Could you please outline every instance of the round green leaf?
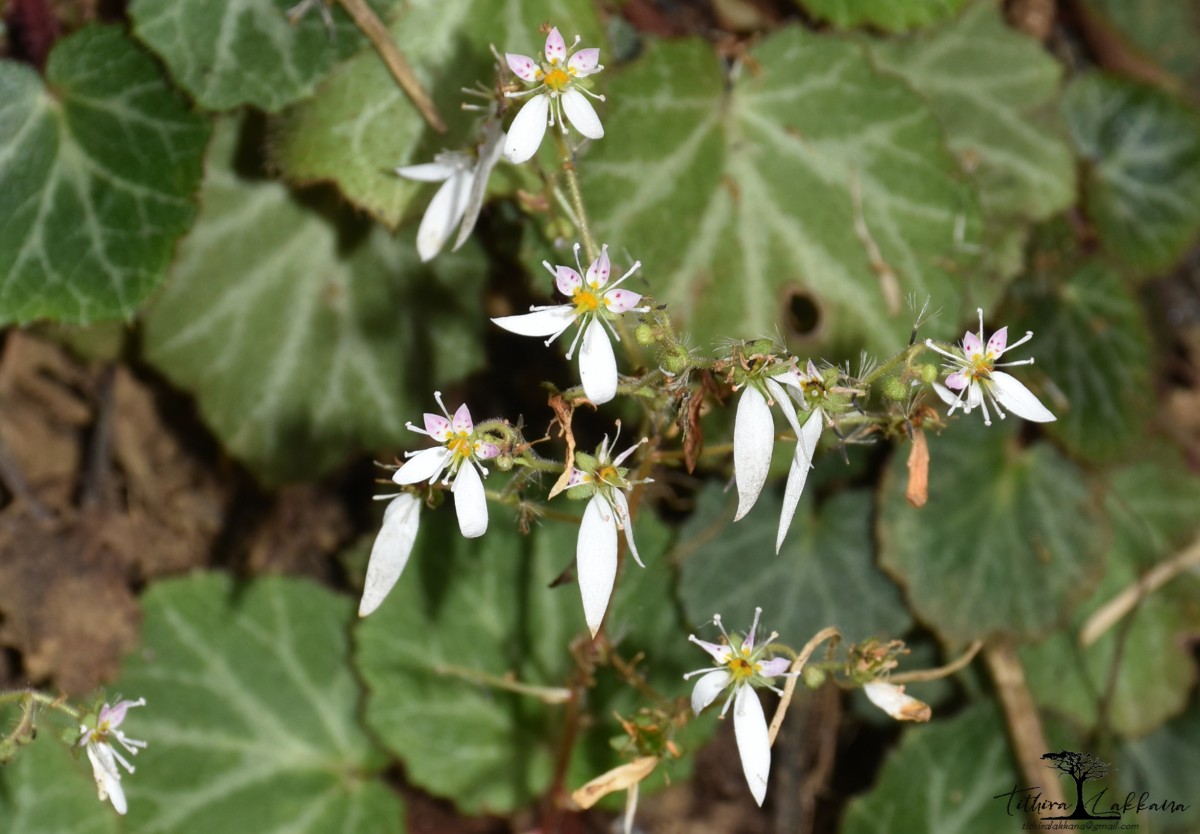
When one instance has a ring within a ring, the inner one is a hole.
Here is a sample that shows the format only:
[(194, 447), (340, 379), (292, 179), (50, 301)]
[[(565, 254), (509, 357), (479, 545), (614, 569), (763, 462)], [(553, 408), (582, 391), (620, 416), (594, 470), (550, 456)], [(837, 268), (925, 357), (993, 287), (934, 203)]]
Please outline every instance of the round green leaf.
[[(875, 70), (860, 44), (789, 28), (772, 35), (750, 52), (728, 81), (710, 44), (688, 40), (655, 45), (610, 84), (606, 134), (579, 164), (598, 239), (643, 261), (647, 289), (703, 339), (773, 335), (785, 325), (783, 313), (797, 296), (808, 298), (819, 307), (821, 333), (847, 351), (865, 341), (876, 347), (888, 346), (912, 324), (902, 301), (905, 294), (929, 295), (951, 309), (958, 307), (960, 275), (973, 258), (965, 252), (979, 234), (975, 196), (944, 143), (942, 130), (920, 97), (903, 81)], [(871, 265), (874, 247), (887, 266)], [(861, 213), (854, 204), (856, 182), (861, 198)]]
[(1194, 48), (1200, 35), (1200, 3), (1195, 0), (1140, 0), (1134, 4), (1127, 0), (1086, 0), (1085, 4), (1093, 20), (1106, 28), (1109, 34), (1121, 40), (1140, 57), (1149, 59), (1178, 78), (1181, 88), (1189, 88), (1193, 97), (1200, 82), (1200, 53)]
[(1008, 748), (1004, 724), (993, 708), (983, 704), (974, 706), (951, 719), (907, 729), (900, 745), (889, 756), (876, 785), (868, 794), (850, 801), (841, 830), (842, 834), (890, 834), (897, 831), (919, 831), (937, 834), (1005, 834), (1020, 829), (1024, 817), (1020, 810), (1010, 815), (1004, 798), (994, 798), (1020, 782)]
[(460, 103), (487, 103), (461, 93), (479, 82), (490, 88), (495, 84), (495, 60), (489, 48), (534, 56), (543, 49), (545, 37), (537, 29), (546, 20), (559, 27), (569, 42), (576, 33), (584, 37), (581, 46), (602, 46), (601, 29), (592, 0), (506, 0), (500, 10), (495, 0), (411, 0), (390, 28), (393, 38), (431, 94), (450, 129), (446, 136), (433, 134), (375, 54), (366, 52), (340, 65), (311, 100), (298, 105), (273, 123), (271, 157), (288, 178), (298, 182), (332, 181), (349, 201), (390, 226), (398, 226), (414, 199), (425, 204), (436, 189), (394, 175), (395, 167), (432, 161), (435, 154), (447, 148), (470, 147), (474, 141), (467, 129), (473, 115), (460, 109)]
[(766, 625), (782, 634), (782, 639), (797, 648), (823, 627), (837, 626), (850, 642), (873, 636), (897, 636), (908, 630), (911, 621), (896, 586), (875, 566), (871, 532), (872, 500), (865, 492), (843, 492), (832, 497), (817, 511), (812, 506), (811, 489), (803, 495), (781, 553), (775, 554), (775, 542), (782, 502), (777, 490), (765, 490), (749, 515), (735, 524), (731, 523), (737, 499), (713, 482), (698, 495), (696, 511), (682, 529), (675, 557), (681, 564), (680, 596), (689, 619), (696, 624), (709, 620), (715, 612), (733, 627), (747, 628), (756, 607), (762, 606)]
[(190, 226), (196, 211), (192, 196), (200, 181), (201, 161), (210, 130), (206, 121), (190, 113), (184, 99), (166, 84), (153, 60), (115, 27), (89, 27), (59, 42), (50, 55), (44, 82), (29, 66), (0, 60), (0, 260), (0, 324), (49, 318), (80, 323), (130, 315), (164, 276), (177, 238)]
[(175, 79), (204, 109), (225, 110), (248, 104), (270, 112), (311, 93), (317, 83), (337, 61), (363, 45), (356, 28), (336, 3), (329, 3), (334, 12), (335, 29), (328, 30), (317, 8), (312, 8), (293, 25), (287, 13), (300, 0), (133, 0), (129, 7), (136, 35), (161, 57)]
[(113, 834), (118, 831), (117, 814), (107, 802), (100, 803), (86, 756), (74, 756), (71, 750), (43, 730), (42, 737), (35, 743), (21, 751), (15, 761), (0, 769), (0, 830), (10, 834)]
[(1200, 481), (1176, 461), (1167, 463), (1173, 449), (1149, 454), (1148, 460), (1112, 474), (1104, 507), (1113, 527), (1113, 539), (1105, 554), (1106, 571), (1100, 586), (1073, 618), (1074, 628), (1053, 633), (1044, 643), (1021, 650), (1028, 680), (1037, 701), (1046, 708), (1065, 714), (1090, 731), (1103, 719), (1106, 727), (1128, 736), (1143, 735), (1183, 709), (1196, 678), (1195, 666), (1186, 636), (1200, 629), (1200, 580), (1186, 575), (1153, 592), (1088, 646), (1081, 646), (1080, 629), (1093, 613), (1135, 585), (1154, 565), (1173, 556), (1200, 531), (1195, 512), (1200, 503)]
[(1085, 458), (1104, 460), (1120, 456), (1145, 437), (1145, 421), (1152, 408), (1153, 389), (1150, 380), (1151, 344), (1139, 302), (1114, 271), (1093, 261), (1078, 269), (1063, 283), (1047, 280), (1021, 292), (1021, 305), (1036, 335), (1037, 367), (1061, 391), (1065, 402), (1052, 401), (1058, 421), (1047, 427), (1069, 450)]
[(1085, 161), (1085, 206), (1105, 247), (1119, 260), (1143, 274), (1169, 269), (1195, 239), (1200, 229), (1200, 116), (1163, 91), (1111, 76), (1095, 73), (1078, 78), (1068, 89), (1062, 105), (1076, 146)]
[(306, 581), (280, 578), (259, 579), (236, 590), (228, 577), (211, 574), (159, 583), (144, 595), (143, 646), (128, 663), (119, 688), (128, 698), (145, 697), (148, 705), (131, 712), (123, 731), (149, 743), (137, 759), (137, 772), (124, 780), (129, 803), (128, 830), (132, 834), (185, 834), (220, 831), (286, 832), (297, 834), (399, 834), (404, 830), (402, 805), (377, 775), (385, 762), (357, 722), (361, 691), (350, 669), (346, 627), (353, 615), (350, 602)]
[[(382, 742), (403, 760), (409, 780), (430, 792), (452, 798), (464, 811), (505, 813), (533, 801), (548, 788), (565, 708), (494, 686), (494, 682), (507, 676), (525, 686), (565, 687), (573, 674), (571, 642), (588, 640), (578, 586), (572, 581), (551, 585), (567, 568), (573, 569), (577, 526), (547, 522), (525, 538), (494, 508), (489, 532), (479, 540), (462, 539), (448, 506), (435, 513), (424, 513), (417, 545), (405, 572), (380, 609), (361, 622), (356, 632), (357, 662), (369, 692), (365, 719)], [(635, 534), (646, 569), (626, 558), (609, 612), (607, 632), (627, 659), (643, 649), (647, 656), (641, 670), (667, 697), (686, 694), (681, 674), (704, 660), (687, 641), (670, 600), (670, 570), (664, 559), (669, 534), (645, 513), (635, 521)], [(608, 682), (588, 693), (588, 711), (599, 719), (577, 746), (569, 775), (573, 788), (620, 763), (606, 741), (622, 732), (609, 718), (615, 708), (627, 717), (641, 701), (626, 687)]]
[(1097, 558), (1102, 529), (1096, 518), (1082, 473), (1045, 442), (1022, 448), (1016, 441), (1017, 417), (985, 428), (975, 413), (953, 421), (942, 437), (930, 439), (928, 504), (917, 510), (905, 498), (907, 475), (905, 454), (896, 454), (884, 480), (879, 530), (882, 565), (904, 584), (911, 607), (950, 644), (957, 644), (1002, 633), (1035, 640), (1059, 624), (1069, 603), (1084, 597), (1102, 567)]
[(795, 0), (812, 15), (839, 28), (849, 28), (867, 25), (876, 27), (892, 32), (904, 32), (949, 17), (963, 7), (967, 0)]
[[(410, 234), (399, 240), (335, 207), (307, 204), (276, 182), (240, 178), (234, 168), (239, 146), (237, 123), (222, 123), (210, 157), (200, 219), (182, 247), (169, 284), (146, 317), (146, 353), (150, 360), (178, 384), (196, 394), (201, 412), (228, 449), (267, 481), (314, 477), (356, 450), (394, 444), (405, 438), (404, 421), (416, 418), (435, 387), (470, 373), (482, 363), (480, 289), (485, 274), (482, 259), (473, 245), (456, 254), (444, 254), (430, 265), (420, 265)], [(414, 390), (423, 392), (419, 401), (409, 398)]]
[[(1042, 220), (1072, 205), (1076, 194), (1075, 165), (1057, 115), (1062, 69), (1040, 43), (1008, 26), (996, 2), (979, 2), (947, 24), (917, 37), (872, 43), (871, 52), (883, 67), (903, 77), (923, 95), (946, 131), (948, 143), (966, 170), (977, 182), (986, 220), (983, 244), (986, 259), (1006, 278), (1018, 272), (1023, 262), (1022, 243), (1028, 221)], [(981, 281), (980, 292), (996, 282)], [(971, 293), (976, 303), (982, 303), (978, 292)]]

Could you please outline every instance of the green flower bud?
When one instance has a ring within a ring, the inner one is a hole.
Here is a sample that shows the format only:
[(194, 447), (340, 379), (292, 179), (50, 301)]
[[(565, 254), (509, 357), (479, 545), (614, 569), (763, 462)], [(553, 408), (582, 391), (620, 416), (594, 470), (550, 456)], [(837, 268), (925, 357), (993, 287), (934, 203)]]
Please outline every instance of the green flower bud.
[(903, 401), (907, 395), (907, 387), (898, 377), (890, 376), (883, 381), (882, 390), (883, 395), (889, 399), (896, 401)]
[(652, 346), (656, 340), (654, 330), (649, 326), (645, 324), (641, 324), (635, 329), (634, 333), (635, 339), (639, 345), (646, 346)]
[(815, 689), (821, 686), (825, 681), (827, 676), (824, 670), (815, 666), (806, 666), (803, 670), (802, 675), (805, 685), (811, 689)]
[(690, 359), (687, 353), (681, 350), (676, 350), (665, 354), (661, 359), (660, 363), (663, 369), (669, 373), (675, 375), (679, 374), (685, 371), (690, 363)]
[(930, 364), (922, 364), (914, 367), (915, 371), (923, 383), (928, 385), (937, 380), (939, 375), (939, 369), (936, 365)]
[(511, 470), (514, 462), (512, 457), (508, 455), (500, 455), (493, 459), (493, 462), (498, 470), (506, 472)]

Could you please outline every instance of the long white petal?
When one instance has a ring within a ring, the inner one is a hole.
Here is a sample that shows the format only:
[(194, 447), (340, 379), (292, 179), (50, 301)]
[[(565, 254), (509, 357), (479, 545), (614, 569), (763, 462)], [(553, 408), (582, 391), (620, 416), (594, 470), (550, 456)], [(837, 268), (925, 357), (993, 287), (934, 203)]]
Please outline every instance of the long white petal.
[(898, 720), (925, 722), (931, 718), (931, 708), (923, 702), (905, 693), (903, 686), (899, 686), (882, 681), (873, 681), (864, 685), (863, 690), (871, 702), (892, 717)]
[(1056, 422), (1056, 416), (1049, 411), (1024, 384), (1006, 372), (994, 371), (991, 374), (993, 393), (1001, 406), (1021, 418), (1034, 422)]
[(447, 180), (437, 192), (428, 207), (419, 227), (417, 235), (417, 250), (422, 261), (428, 261), (437, 255), (465, 212), (474, 180), (474, 171), (458, 172)]
[(536, 152), (543, 139), (548, 123), (550, 101), (548, 95), (538, 94), (529, 99), (517, 114), (510, 127), (504, 145), (504, 156), (510, 162), (518, 164), (529, 160)]
[(608, 335), (599, 319), (594, 318), (587, 326), (583, 336), (583, 341), (579, 357), (581, 379), (585, 394), (592, 403), (598, 405), (612, 400), (616, 395), (618, 380), (615, 355)]
[(623, 528), (625, 537), (629, 551), (639, 566), (645, 567), (638, 552), (634, 541), (628, 501), (623, 491), (617, 489), (612, 493)]
[(564, 305), (525, 314), (493, 318), (493, 322), (504, 329), (519, 335), (543, 337), (560, 333), (575, 317), (575, 308), (571, 305)]
[(586, 621), (593, 638), (602, 623), (614, 585), (617, 568), (617, 529), (611, 510), (601, 495), (597, 494), (592, 497), (585, 510), (581, 521), (577, 545), (577, 571)]
[(375, 540), (371, 553), (358, 613), (361, 618), (375, 611), (389, 593), (403, 571), (411, 554), (419, 527), (420, 499), (405, 492), (393, 499), (387, 506), (381, 528)]
[(485, 492), (479, 472), (470, 462), (464, 462), (458, 471), (451, 488), (461, 534), (466, 538), (480, 537), (486, 532), (488, 524), (488, 513)]
[(800, 431), (800, 426), (795, 408), (790, 398), (781, 383), (774, 379), (766, 379), (766, 386), (771, 397), (783, 412), (794, 433), (799, 437)]
[(457, 165), (440, 162), (434, 162), (395, 168), (396, 174), (410, 180), (424, 182), (440, 182), (448, 179), (462, 169)]
[(104, 743), (92, 742), (87, 744), (86, 751), (93, 770), (93, 775), (100, 800), (110, 800), (115, 810), (122, 815), (127, 814), (127, 803), (111, 747)]
[(798, 434), (798, 440), (789, 472), (777, 536), (776, 551), (778, 555), (791, 523), (806, 482), (812, 458), (820, 438), (824, 423), (823, 414), (819, 408), (814, 410)]
[(435, 480), (442, 472), (449, 460), (451, 454), (446, 447), (439, 446), (417, 452), (393, 475), (393, 481), (400, 485), (410, 485)]
[(774, 441), (774, 425), (770, 410), (763, 395), (753, 386), (747, 384), (740, 398), (735, 419), (734, 436), (734, 460), (735, 478), (738, 490), (739, 504), (734, 521), (739, 520), (753, 507), (765, 483), (770, 465)]
[(767, 791), (771, 754), (768, 727), (757, 692), (750, 686), (742, 685), (735, 696), (734, 711), (734, 721), (735, 735), (744, 773), (755, 800), (761, 807)]
[(958, 399), (959, 395), (955, 393), (940, 383), (935, 381), (931, 384), (936, 394), (945, 404), (953, 406)]
[(703, 675), (697, 680), (691, 696), (691, 703), (694, 713), (697, 715), (716, 699), (721, 692), (727, 687), (731, 679), (730, 672), (723, 670), (716, 670)]
[(576, 90), (568, 90), (561, 95), (563, 108), (566, 116), (572, 125), (583, 135), (591, 139), (598, 139), (604, 137), (604, 129), (592, 105), (583, 93)]
[(505, 134), (500, 128), (499, 121), (488, 123), (486, 140), (479, 146), (479, 158), (474, 170), (474, 177), (472, 187), (466, 201), (466, 209), (452, 251), (458, 251), (469, 237), (476, 223), (486, 195), (488, 180), (502, 153)]

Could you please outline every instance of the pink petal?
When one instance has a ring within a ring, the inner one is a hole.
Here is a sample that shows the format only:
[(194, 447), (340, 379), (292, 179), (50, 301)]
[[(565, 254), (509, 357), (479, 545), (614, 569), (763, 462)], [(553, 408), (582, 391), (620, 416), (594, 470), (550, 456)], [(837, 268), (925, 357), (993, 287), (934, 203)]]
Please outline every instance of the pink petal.
[(616, 313), (623, 313), (635, 307), (640, 301), (642, 297), (641, 295), (630, 291), (620, 289), (616, 289), (609, 292), (604, 295), (604, 301), (609, 311)]
[(573, 70), (577, 77), (585, 77), (597, 71), (599, 56), (599, 48), (586, 48), (578, 51), (571, 57), (568, 63), (568, 69)]
[(987, 354), (994, 358), (998, 357), (1005, 352), (1007, 336), (1007, 327), (1002, 327), (991, 336), (987, 344)]
[(573, 486), (593, 482), (593, 476), (576, 468), (573, 468), (568, 482), (568, 486)]
[(962, 343), (966, 359), (973, 360), (982, 354), (983, 346), (978, 336), (969, 331), (965, 333)]
[(500, 448), (494, 444), (481, 441), (477, 441), (474, 446), (474, 453), (476, 458), (485, 460), (494, 458), (500, 454)]
[(545, 44), (545, 56), (547, 60), (553, 63), (559, 63), (566, 58), (566, 48), (564, 40), (556, 26), (550, 32), (547, 37)]
[(611, 266), (610, 259), (607, 252), (607, 245), (602, 247), (602, 252), (589, 267), (587, 271), (586, 277), (588, 285), (594, 289), (598, 289), (606, 284), (611, 270)]
[(691, 641), (702, 648), (712, 656), (717, 663), (724, 664), (729, 658), (731, 651), (730, 647), (726, 645), (712, 643), (692, 637)]
[(759, 675), (769, 678), (785, 674), (792, 663), (786, 657), (779, 657), (766, 661), (760, 663)]
[(537, 81), (537, 73), (538, 69), (537, 65), (533, 59), (525, 55), (510, 53), (506, 53), (506, 60), (508, 65), (512, 72), (524, 81), (531, 83)]
[(556, 266), (556, 286), (562, 294), (568, 297), (572, 297), (578, 289), (582, 286), (583, 280), (575, 270), (567, 266)]
[(424, 413), (424, 422), (425, 428), (429, 435), (440, 442), (444, 442), (448, 438), (450, 431), (450, 421), (440, 415), (429, 413)]
[(468, 407), (463, 403), (454, 414), (453, 425), (455, 431), (470, 433), (473, 429), (473, 422), (470, 415)]
[(945, 382), (947, 387), (956, 390), (961, 390), (967, 387), (969, 380), (964, 372), (954, 372), (948, 376)]

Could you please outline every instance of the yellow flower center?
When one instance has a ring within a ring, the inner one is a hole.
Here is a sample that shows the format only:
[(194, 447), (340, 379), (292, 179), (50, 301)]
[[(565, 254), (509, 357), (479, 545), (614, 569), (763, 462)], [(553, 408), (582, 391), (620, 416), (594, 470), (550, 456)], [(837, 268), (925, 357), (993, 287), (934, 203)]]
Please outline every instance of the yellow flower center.
[(740, 654), (734, 654), (727, 661), (728, 668), (735, 682), (740, 682), (750, 678), (757, 670), (758, 664), (753, 664), (744, 656)]
[(594, 292), (588, 289), (579, 289), (572, 299), (578, 313), (593, 313), (599, 310), (601, 302), (600, 297)]
[(452, 435), (447, 442), (447, 447), (453, 455), (457, 458), (465, 459), (471, 457), (472, 447), (469, 434), (464, 432), (460, 432)]
[(614, 483), (620, 481), (620, 476), (615, 467), (609, 465), (601, 468), (596, 474), (597, 480), (609, 483)]
[(571, 78), (568, 72), (561, 68), (557, 67), (546, 74), (544, 83), (552, 90), (556, 92), (561, 92), (570, 82)]
[(994, 366), (994, 358), (985, 353), (972, 360), (968, 374), (973, 379), (985, 379), (989, 378)]

